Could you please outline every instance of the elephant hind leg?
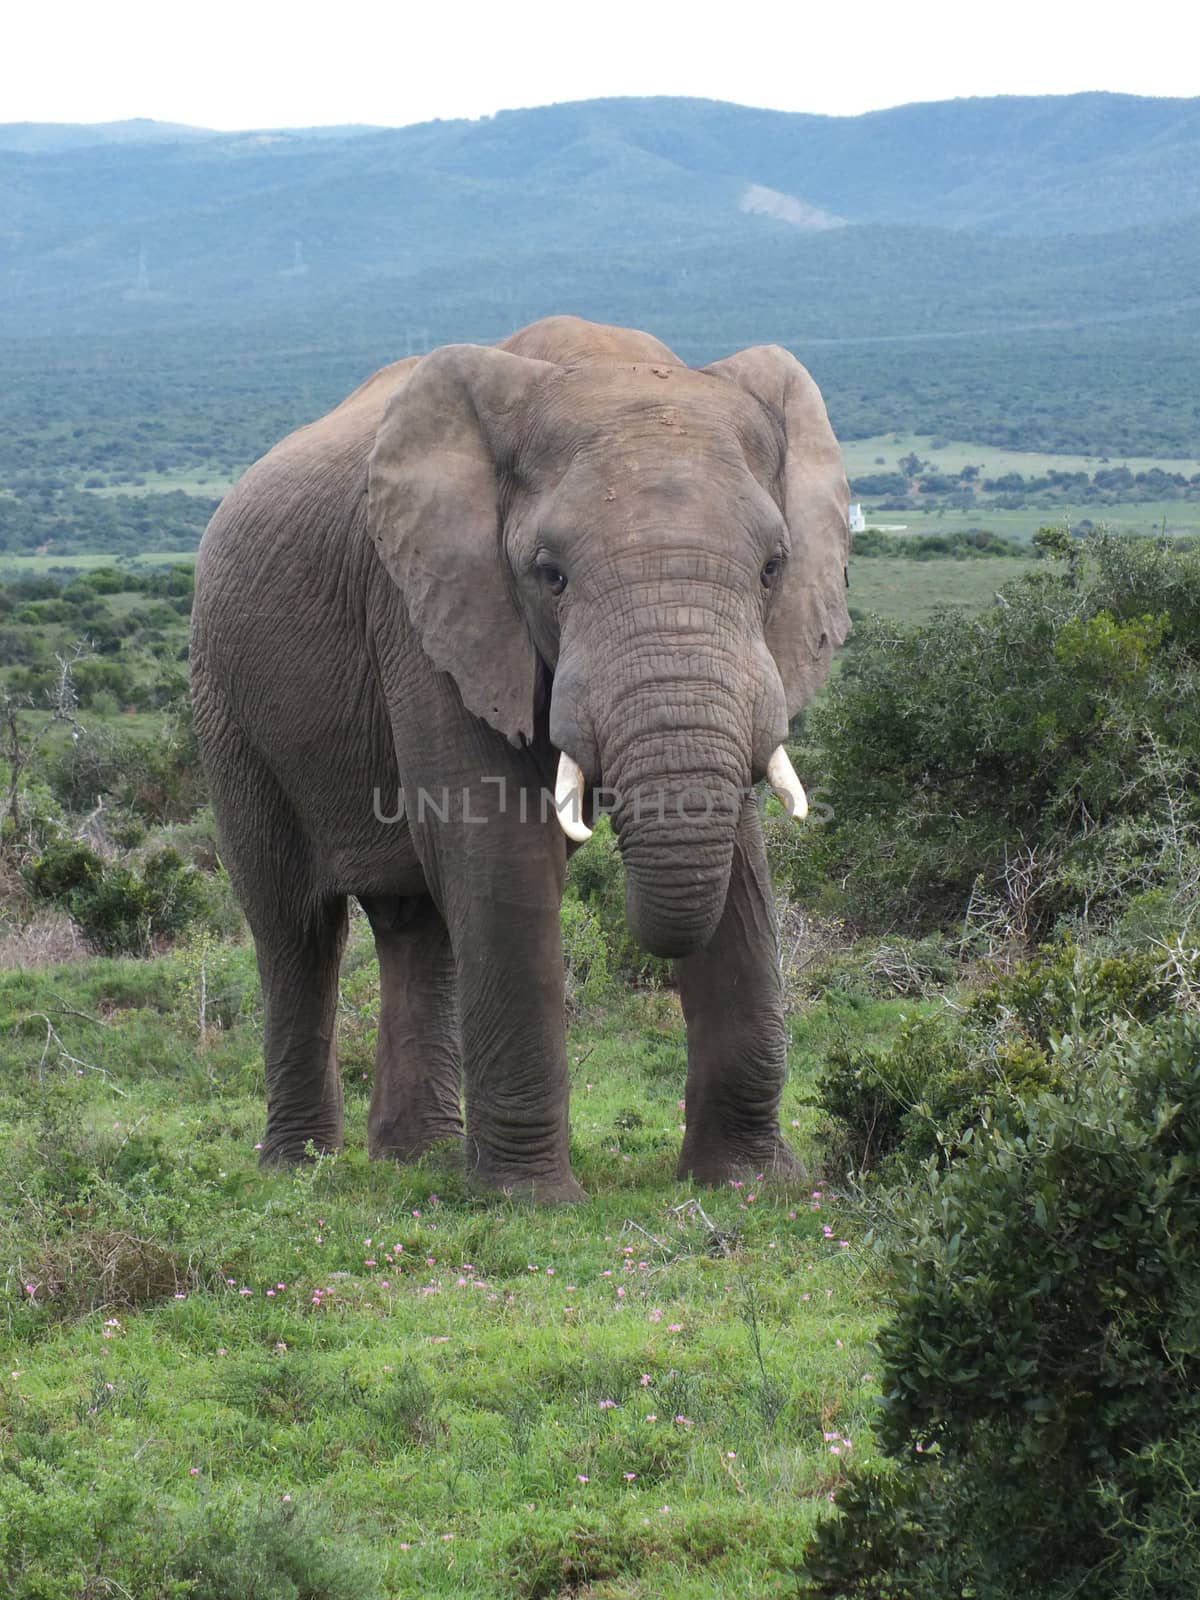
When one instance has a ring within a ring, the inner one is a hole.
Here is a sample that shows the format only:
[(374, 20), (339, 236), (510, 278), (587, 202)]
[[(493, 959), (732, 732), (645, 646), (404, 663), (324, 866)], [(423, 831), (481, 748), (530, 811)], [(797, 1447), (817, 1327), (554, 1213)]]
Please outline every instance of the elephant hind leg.
[(441, 1140), (462, 1137), (460, 1089), (462, 1071), (461, 1044), (455, 963), (446, 926), (431, 899), (386, 899), (376, 897), (362, 901), (373, 930), (380, 967), (381, 1000), (374, 1086), (368, 1121), (369, 1155), (413, 1160)]
[(301, 926), (266, 934), (256, 931), (256, 945), (265, 1005), (264, 1054), (268, 1112), (260, 1159), (263, 1165), (302, 1159), (310, 1142), (317, 1152), (340, 1148), (342, 1141), (343, 1099), (336, 1047), (336, 1017), (340, 962), (347, 930), (346, 898), (337, 896), (317, 908)]
[(193, 696), (223, 857), (253, 932), (264, 999), (264, 1059), (268, 1106), (267, 1125), (261, 1147), (262, 1164), (301, 1159), (310, 1140), (317, 1150), (339, 1148), (342, 1138), (342, 1094), (335, 1047), (335, 1029), (339, 967), (347, 929), (346, 897), (320, 894), (310, 846), (294, 810), (271, 770), (239, 727), (220, 691), (201, 674), (194, 683)]

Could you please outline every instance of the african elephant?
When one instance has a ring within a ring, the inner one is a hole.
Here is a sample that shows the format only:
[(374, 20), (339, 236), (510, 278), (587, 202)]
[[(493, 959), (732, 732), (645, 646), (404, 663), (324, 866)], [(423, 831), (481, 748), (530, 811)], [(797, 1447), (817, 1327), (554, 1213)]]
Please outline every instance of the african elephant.
[(491, 347), (453, 345), (382, 369), (324, 418), (290, 435), (246, 472), (216, 512), (199, 549), (191, 654), (195, 720), (226, 864), (254, 935), (265, 1001), (266, 1163), (340, 1144), (343, 1118), (334, 1025), (349, 895), (362, 902), (379, 952), (381, 1004), (369, 1137), (371, 1154), (411, 1158), (464, 1127), (466, 1168), (487, 1186), (553, 1200), (582, 1196), (569, 1165), (560, 903), (570, 839), (584, 837), (601, 789), (624, 857), (627, 922), (647, 950), (674, 958), (688, 1036), (686, 1124), (679, 1171), (706, 1182), (795, 1165), (777, 1127), (786, 1049), (772, 899), (752, 783), (767, 774), (793, 810), (804, 795), (782, 749), (789, 718), (814, 694), (849, 627), (844, 595), (849, 490), (817, 385), (785, 349), (761, 346), (693, 370), (649, 334), (553, 316)]

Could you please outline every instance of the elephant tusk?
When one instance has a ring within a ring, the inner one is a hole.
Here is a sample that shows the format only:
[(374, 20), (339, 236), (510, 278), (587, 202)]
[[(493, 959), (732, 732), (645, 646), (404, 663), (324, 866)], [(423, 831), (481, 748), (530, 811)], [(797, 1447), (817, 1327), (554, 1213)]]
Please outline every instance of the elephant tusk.
[(774, 750), (767, 767), (767, 779), (772, 789), (793, 820), (802, 822), (808, 813), (808, 804), (805, 792), (782, 744)]
[(569, 839), (582, 843), (591, 837), (592, 831), (582, 819), (582, 810), (585, 787), (584, 775), (579, 765), (565, 752), (561, 752), (555, 791), (555, 812), (562, 829)]

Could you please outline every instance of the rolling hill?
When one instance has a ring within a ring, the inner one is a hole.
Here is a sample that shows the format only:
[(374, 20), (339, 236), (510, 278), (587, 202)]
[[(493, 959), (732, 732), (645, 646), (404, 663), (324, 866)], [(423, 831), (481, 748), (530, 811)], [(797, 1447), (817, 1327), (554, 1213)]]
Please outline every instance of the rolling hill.
[(897, 428), (1028, 449), (1194, 456), (1200, 440), (1200, 101), (1087, 95), (949, 101), (839, 118), (772, 112), (701, 100), (618, 98), (393, 129), (345, 128), (222, 133), (158, 123), (0, 127), (0, 487), (28, 497), (48, 481), (78, 486), (87, 473), (126, 482), (155, 460), (225, 471), (330, 404), (384, 360), (453, 340), (488, 341), (557, 309), (650, 327), (695, 362), (756, 341), (785, 342), (814, 370), (841, 433), (864, 438)]

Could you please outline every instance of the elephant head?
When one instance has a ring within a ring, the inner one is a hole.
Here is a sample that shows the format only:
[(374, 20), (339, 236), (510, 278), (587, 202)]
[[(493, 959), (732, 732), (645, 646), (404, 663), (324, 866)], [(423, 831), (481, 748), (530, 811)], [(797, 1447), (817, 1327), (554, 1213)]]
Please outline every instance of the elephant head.
[(549, 692), (548, 736), (562, 754), (560, 789), (587, 781), (606, 791), (626, 868), (626, 908), (631, 930), (646, 948), (664, 955), (685, 955), (709, 941), (723, 910), (743, 792), (766, 774), (798, 809), (804, 796), (781, 748), (789, 720), (813, 695), (850, 626), (844, 598), (848, 492), (840, 455), (818, 389), (804, 368), (782, 347), (757, 347), (695, 371), (648, 338), (646, 358), (553, 362), (498, 348), (450, 345), (427, 356), (389, 401), (370, 461), (368, 519), (371, 535), (433, 662), (454, 678), (465, 706), (515, 743), (530, 739)]

